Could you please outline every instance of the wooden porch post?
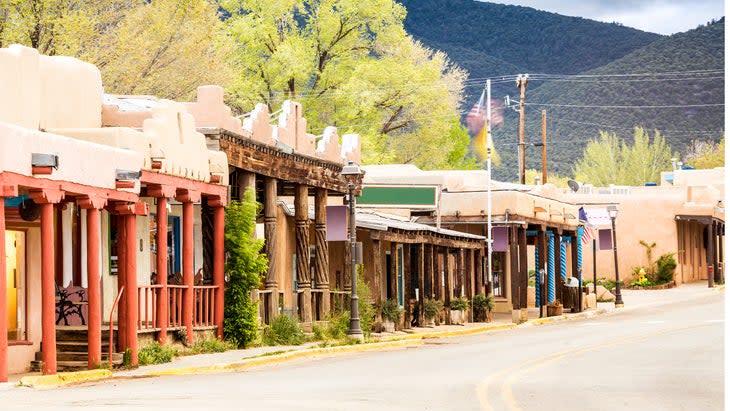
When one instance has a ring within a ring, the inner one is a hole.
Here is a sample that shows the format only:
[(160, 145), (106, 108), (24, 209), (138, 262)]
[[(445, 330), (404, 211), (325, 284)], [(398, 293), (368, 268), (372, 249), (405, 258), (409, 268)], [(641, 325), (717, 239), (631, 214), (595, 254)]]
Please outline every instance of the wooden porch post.
[(295, 230), (296, 254), (296, 272), (297, 286), (302, 291), (298, 295), (298, 301), (300, 310), (301, 320), (304, 324), (311, 324), (312, 318), (311, 283), (309, 265), (309, 244), (308, 187), (303, 184), (297, 184), (295, 191), (295, 222), (296, 226)]
[(148, 185), (147, 190), (148, 195), (156, 198), (157, 202), (156, 211), (156, 258), (155, 262), (156, 284), (161, 285), (156, 303), (156, 319), (155, 327), (159, 329), (157, 337), (157, 341), (162, 345), (167, 344), (167, 330), (169, 323), (169, 291), (167, 282), (168, 274), (168, 213), (167, 209), (168, 205), (168, 198), (174, 197), (176, 192), (175, 188), (170, 186), (158, 186)]
[(126, 343), (131, 352), (131, 366), (138, 366), (138, 343), (137, 339), (138, 311), (138, 296), (137, 281), (136, 258), (136, 246), (137, 242), (136, 231), (137, 223), (136, 225), (137, 216), (134, 214), (129, 214), (124, 216), (126, 234), (124, 247), (126, 251), (125, 264), (125, 297), (127, 310), (125, 327), (126, 331)]
[(424, 278), (425, 276), (424, 285), (424, 289), (422, 294), (424, 303), (426, 299), (433, 299), (433, 244), (424, 244)]
[(487, 295), (484, 291), (484, 269), (482, 253), (482, 248), (475, 250), (475, 272), (474, 276), (475, 286), (475, 295), (480, 294)]
[(721, 278), (721, 274), (718, 268), (719, 267), (718, 260), (718, 226), (717, 222), (713, 221), (711, 224), (712, 230), (712, 235), (713, 261), (712, 261), (714, 277), (715, 277), (715, 283), (720, 282)]
[[(516, 226), (512, 225), (509, 229), (509, 239), (510, 261), (510, 286), (513, 312), (520, 308), (520, 296), (519, 287), (520, 283), (519, 262), (518, 239)], [(515, 319), (513, 314), (513, 320)]]
[(256, 174), (252, 172), (241, 170), (239, 169), (237, 174), (239, 179), (237, 181), (239, 189), (239, 200), (242, 201), (244, 200), (244, 194), (247, 188), (251, 188), (255, 190)]
[(556, 300), (563, 304), (562, 287), (563, 287), (562, 272), (562, 268), (560, 263), (561, 259), (561, 244), (562, 230), (558, 229), (553, 237), (554, 245), (554, 258), (555, 264), (554, 275), (555, 297)]
[[(538, 267), (536, 267), (536, 276), (539, 276), (540, 284), (540, 316), (548, 315), (543, 307), (547, 307), (547, 277), (546, 260), (547, 254), (546, 233), (544, 227), (540, 226), (538, 229), (537, 239), (538, 255)], [(543, 276), (540, 275), (540, 270), (543, 270)]]
[(100, 209), (106, 205), (106, 200), (98, 197), (85, 197), (77, 199), (79, 207), (86, 210), (86, 231), (87, 247), (86, 258), (88, 285), (88, 329), (87, 333), (88, 357), (88, 369), (95, 369), (101, 362), (101, 335), (102, 317), (101, 294), (101, 275), (99, 263), (100, 259)]
[[(446, 247), (443, 254), (444, 262), (444, 294), (444, 306), (448, 309), (451, 299), (453, 295), (452, 278), (452, 268), (450, 256), (450, 249)], [(447, 315), (447, 320), (449, 321)]]
[(225, 209), (219, 198), (214, 200), (213, 219), (214, 231), (213, 240), (213, 283), (216, 287), (214, 301), (215, 301), (214, 312), (215, 323), (217, 328), (217, 338), (222, 339), (224, 335), (223, 330), (224, 313), (225, 279), (224, 267), (225, 263)]
[(418, 247), (419, 252), (418, 255), (418, 285), (419, 289), (418, 302), (418, 326), (424, 326), (425, 324), (424, 303), (425, 297), (425, 249), (426, 243), (421, 243)]
[(404, 271), (403, 279), (404, 291), (404, 328), (409, 329), (411, 326), (411, 320), (412, 316), (411, 303), (412, 284), (411, 279), (413, 274), (412, 272), (413, 268), (411, 264), (411, 244), (403, 244), (404, 251), (403, 254), (404, 263), (403, 261)]
[[(8, 378), (8, 320), (7, 315), (0, 315), (0, 382), (7, 382)], [(6, 258), (0, 258), (0, 307), (7, 307), (7, 288), (6, 267)], [(0, 233), (2, 236), (0, 243), (0, 256), (6, 256), (5, 243), (5, 224), (4, 201), (4, 197), (0, 196)]]
[(193, 231), (194, 214), (193, 213), (193, 200), (187, 193), (177, 198), (183, 203), (182, 208), (182, 258), (183, 284), (185, 287), (183, 291), (183, 312), (182, 314), (183, 324), (186, 330), (186, 335), (188, 344), (192, 344), (193, 340), (193, 331), (194, 285), (193, 262), (194, 254)]
[(382, 299), (382, 287), (381, 285), (384, 281), (382, 273), (382, 268), (385, 260), (382, 258), (381, 241), (377, 239), (372, 239), (373, 280), (374, 294), (375, 310), (376, 321), (382, 321), (381, 315)]
[(317, 188), (315, 192), (315, 259), (314, 263), (315, 277), (315, 288), (321, 290), (319, 294), (318, 311), (318, 318), (323, 321), (329, 313), (330, 309), (330, 289), (329, 266), (329, 253), (326, 235), (327, 231), (326, 224), (327, 189)]
[[(578, 248), (580, 239), (578, 238), (577, 231), (573, 231), (570, 235), (571, 247), (571, 264), (572, 276), (578, 278)], [(577, 311), (582, 313), (582, 284), (579, 284), (578, 295), (578, 306)]]
[(266, 315), (266, 321), (271, 322), (278, 314), (278, 294), (277, 271), (278, 261), (276, 252), (276, 248), (277, 200), (277, 180), (272, 177), (265, 177), (264, 207), (265, 225), (265, 248), (269, 263), (268, 269), (265, 278), (265, 288), (270, 291), (265, 309)]
[(456, 266), (455, 285), (456, 289), (455, 294), (458, 294), (458, 297), (462, 297), (465, 296), (465, 277), (464, 270), (465, 272), (464, 263), (464, 250), (461, 248), (456, 248)]
[(397, 301), (398, 301), (398, 286), (397, 257), (397, 243), (390, 241), (391, 257), (390, 263), (391, 281), (390, 288), (393, 294), (388, 297)]
[(60, 202), (64, 196), (64, 191), (47, 189), (43, 190), (31, 191), (30, 196), (40, 207), (41, 229), (41, 291), (42, 351), (42, 374), (55, 374), (57, 370), (56, 353), (55, 307), (55, 239), (53, 229), (54, 224), (53, 217), (54, 212), (53, 205)]

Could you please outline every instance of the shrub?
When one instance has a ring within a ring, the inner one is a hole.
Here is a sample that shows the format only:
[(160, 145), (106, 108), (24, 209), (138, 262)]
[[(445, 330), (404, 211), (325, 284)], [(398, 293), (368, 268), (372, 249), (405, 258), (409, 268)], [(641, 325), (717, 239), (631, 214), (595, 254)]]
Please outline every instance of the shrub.
[(494, 298), (492, 295), (486, 296), (483, 294), (478, 294), (474, 296), (474, 297), (471, 303), (473, 308), (476, 310), (485, 310), (486, 312), (490, 312), (495, 308)]
[(661, 284), (670, 282), (674, 280), (674, 272), (677, 266), (677, 262), (674, 258), (674, 253), (665, 253), (659, 257), (656, 262), (657, 269), (656, 273), (657, 279), (657, 283)]
[(357, 268), (357, 283), (358, 307), (361, 329), (365, 337), (367, 337), (371, 334), (375, 317), (375, 308), (371, 297), (370, 288), (364, 279), (363, 267), (361, 263)]
[(178, 353), (174, 348), (161, 346), (156, 340), (150, 344), (139, 350), (138, 357), (139, 365), (145, 365), (158, 364), (170, 362)]
[(349, 329), (349, 320), (350, 318), (349, 311), (344, 311), (344, 310), (337, 313), (331, 315), (328, 319), (327, 335), (331, 338), (336, 339), (342, 339), (346, 337)]
[(215, 353), (222, 352), (236, 348), (232, 343), (212, 338), (210, 339), (202, 340), (197, 342), (190, 347), (186, 352), (180, 353), (185, 355), (192, 354)]
[(262, 333), (262, 341), (267, 345), (301, 345), (305, 340), (305, 336), (298, 320), (287, 315), (281, 314), (274, 318), (270, 325), (266, 326)]
[(229, 278), (225, 291), (224, 333), (226, 339), (232, 342), (235, 346), (244, 348), (252, 343), (258, 336), (258, 305), (250, 299), (251, 291), (259, 287), (263, 275), (266, 271), (268, 263), (265, 254), (261, 253), (264, 241), (255, 238), (255, 219), (259, 205), (255, 200), (255, 193), (251, 188), (245, 191), (245, 198), (243, 202), (234, 201), (226, 208), (225, 223), (225, 250), (227, 254), (225, 269)]
[(394, 323), (399, 323), (403, 310), (395, 299), (389, 299), (384, 301), (381, 308), (381, 313), (384, 320), (388, 320)]
[(314, 324), (312, 327), (312, 335), (311, 340), (314, 341), (322, 341), (326, 339), (327, 335), (327, 328), (323, 326), (320, 324)]
[(469, 300), (465, 297), (458, 297), (460, 298), (455, 298), (450, 301), (450, 308), (451, 310), (455, 310), (464, 311), (468, 309), (469, 305)]
[(427, 319), (432, 319), (437, 317), (443, 308), (443, 304), (440, 300), (428, 299), (424, 302), (424, 314)]

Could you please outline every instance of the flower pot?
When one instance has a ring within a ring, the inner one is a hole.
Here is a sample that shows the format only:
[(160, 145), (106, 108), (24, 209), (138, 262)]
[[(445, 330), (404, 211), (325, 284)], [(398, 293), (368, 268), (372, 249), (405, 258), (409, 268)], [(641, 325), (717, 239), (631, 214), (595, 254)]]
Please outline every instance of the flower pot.
[(493, 320), (493, 312), (491, 311), (487, 311), (486, 316), (486, 322), (492, 322)]
[(426, 318), (426, 321), (425, 326), (428, 327), (435, 327), (435, 318)]
[(560, 305), (548, 305), (547, 308), (547, 313), (548, 317), (562, 315), (563, 311), (563, 307), (562, 304), (558, 304)]
[(391, 321), (385, 320), (382, 324), (383, 328), (383, 332), (386, 332), (391, 333), (395, 332), (395, 323)]
[(451, 324), (454, 325), (459, 325), (464, 324), (464, 322), (465, 312), (460, 310), (450, 310), (450, 316)]

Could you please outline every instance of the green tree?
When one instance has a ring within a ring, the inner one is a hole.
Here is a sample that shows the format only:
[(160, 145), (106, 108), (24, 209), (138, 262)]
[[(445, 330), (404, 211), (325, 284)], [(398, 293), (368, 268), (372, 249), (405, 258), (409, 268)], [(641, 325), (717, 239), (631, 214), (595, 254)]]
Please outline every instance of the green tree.
[(100, 68), (106, 91), (119, 94), (150, 94), (169, 99), (190, 99), (200, 84), (219, 84), (226, 86), (232, 78), (230, 56), (233, 44), (223, 31), (216, 3), (206, 0), (152, 0), (0, 0), (0, 46), (16, 43), (36, 48), (41, 54), (74, 56), (94, 64)]
[(227, 255), (226, 272), (229, 279), (225, 291), (224, 335), (226, 339), (240, 347), (245, 347), (256, 339), (258, 330), (258, 305), (250, 299), (251, 291), (259, 287), (268, 264), (265, 254), (261, 253), (264, 242), (254, 237), (255, 231), (255, 220), (259, 205), (255, 202), (254, 190), (248, 189), (242, 202), (234, 201), (226, 208), (225, 235), (225, 246)]
[(716, 144), (712, 142), (705, 141), (693, 140), (684, 157), (684, 162), (690, 165), (696, 169), (708, 169), (718, 167), (724, 167), (725, 140), (723, 136), (720, 142)]
[[(568, 180), (570, 180), (570, 177), (560, 175), (548, 172), (547, 182), (553, 184), (558, 187), (568, 187)], [(533, 184), (536, 178), (537, 178), (541, 181), (542, 172), (534, 169), (527, 169), (525, 172), (525, 180), (527, 184)]]
[(634, 141), (631, 146), (618, 139), (615, 133), (610, 133), (603, 131), (599, 132), (600, 139), (590, 141), (585, 148), (583, 155), (574, 168), (574, 173), (577, 180), (597, 186), (607, 186), (611, 184), (626, 185), (642, 185), (647, 182), (659, 182), (660, 172), (671, 167), (672, 150), (658, 131), (655, 131), (653, 140), (643, 128), (637, 127), (634, 133)]
[(357, 133), (362, 136), (362, 151), (365, 163), (412, 163), (424, 168), (444, 167), (461, 163), (463, 156), (457, 159), (455, 153), (469, 144), (461, 138), (449, 139), (453, 121), (458, 118), (465, 72), (450, 63), (445, 54), (427, 49), (407, 35), (403, 27), (405, 9), (393, 0), (289, 0), (273, 2), (265, 0), (235, 0), (222, 3), (231, 16), (227, 21), (229, 33), (236, 43), (236, 61), (237, 77), (232, 95), (233, 104), (241, 111), (250, 110), (256, 102), (264, 101), (273, 112), (286, 99), (301, 100), (310, 130), (321, 130), (328, 125), (340, 126), (340, 134)]

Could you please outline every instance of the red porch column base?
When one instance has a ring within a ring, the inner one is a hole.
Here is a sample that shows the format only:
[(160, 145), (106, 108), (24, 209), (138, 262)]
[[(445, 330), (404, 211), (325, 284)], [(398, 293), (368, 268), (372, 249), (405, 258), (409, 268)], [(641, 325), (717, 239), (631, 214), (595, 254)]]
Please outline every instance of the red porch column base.
[[(8, 339), (7, 335), (8, 327), (7, 315), (0, 315), (0, 382), (6, 382), (8, 379)], [(6, 307), (7, 303), (6, 299), (7, 295), (6, 262), (6, 258), (0, 258), (0, 307)], [(4, 198), (0, 196), (0, 233), (3, 237), (0, 240), (0, 256), (5, 256), (5, 225)]]
[(213, 235), (213, 282), (216, 287), (215, 304), (214, 311), (215, 323), (217, 327), (217, 338), (223, 339), (224, 299), (224, 238), (225, 212), (223, 206), (215, 207), (213, 213), (214, 234)]

